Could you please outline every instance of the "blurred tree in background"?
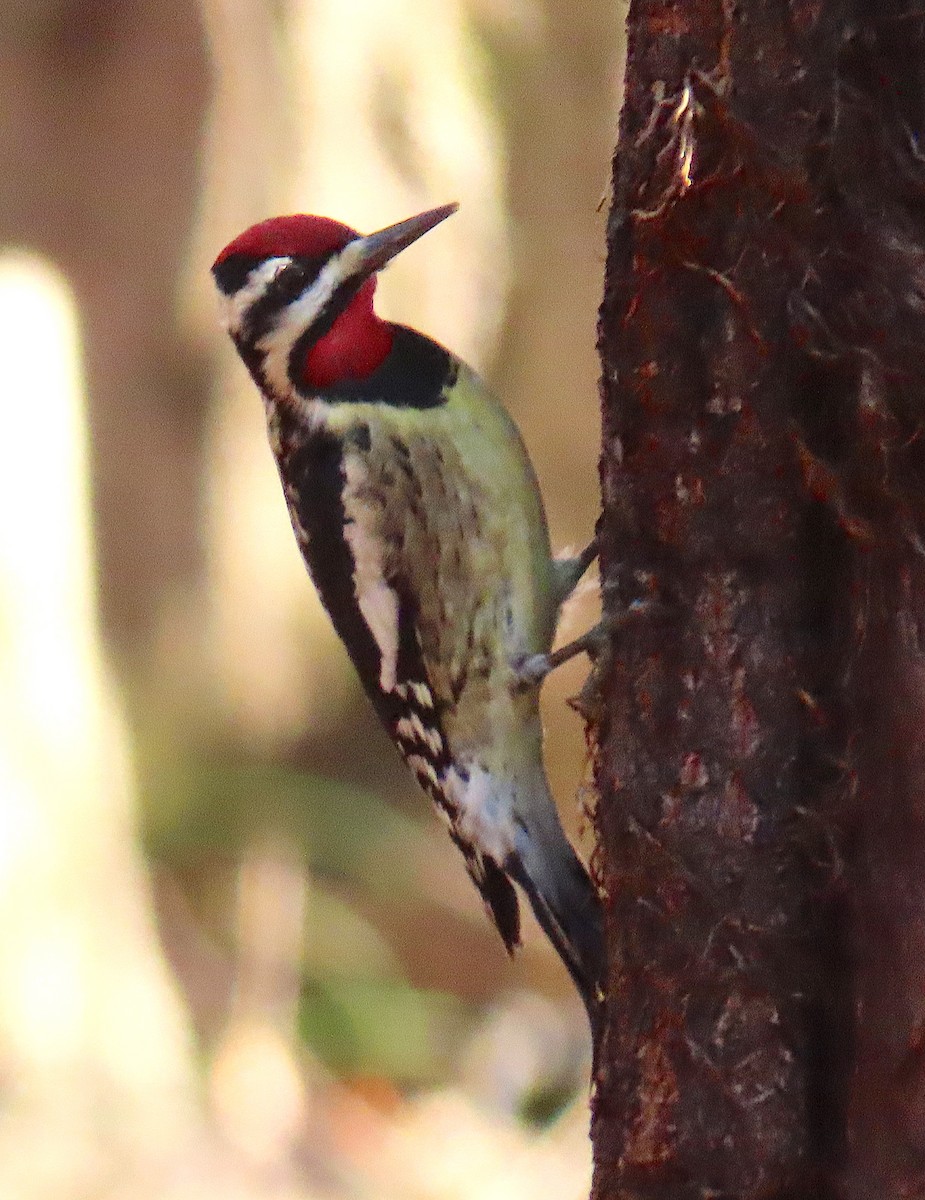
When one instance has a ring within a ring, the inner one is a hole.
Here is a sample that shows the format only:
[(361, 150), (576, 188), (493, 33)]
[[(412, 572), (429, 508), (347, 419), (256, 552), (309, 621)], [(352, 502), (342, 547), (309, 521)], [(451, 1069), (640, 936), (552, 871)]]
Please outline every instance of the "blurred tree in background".
[[(508, 964), (451, 846), (374, 722), (300, 566), (265, 441), (261, 407), (218, 327), (208, 268), (218, 248), (250, 222), (279, 211), (319, 211), (368, 230), (453, 198), (463, 206), (442, 237), (394, 265), (382, 281), (380, 310), (428, 330), (485, 371), (522, 427), (545, 490), (555, 544), (584, 542), (598, 512), (595, 322), (603, 266), (602, 193), (619, 107), (620, 15), (603, 0), (130, 0), (6, 0), (0, 7), (0, 245), (0, 331), (7, 370), (0, 451), (0, 923), (0, 1193), (5, 1197), (413, 1197), (583, 1195), (590, 1172), (583, 1087), (585, 1019), (547, 945), (537, 936)], [(575, 832), (575, 793), (585, 774), (581, 725), (562, 702), (582, 677), (579, 663), (548, 687), (550, 777)], [(571, 616), (572, 629), (591, 621), (588, 604)], [(549, 1124), (572, 1094), (578, 1106)]]

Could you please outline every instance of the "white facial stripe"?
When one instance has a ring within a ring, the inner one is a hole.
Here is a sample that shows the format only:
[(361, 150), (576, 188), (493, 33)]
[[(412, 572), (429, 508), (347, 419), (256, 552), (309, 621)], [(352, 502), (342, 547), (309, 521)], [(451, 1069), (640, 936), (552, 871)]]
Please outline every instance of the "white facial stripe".
[(399, 599), (396, 593), (385, 580), (381, 555), (382, 541), (377, 536), (378, 515), (375, 508), (362, 496), (366, 479), (361, 460), (357, 456), (348, 454), (344, 460), (345, 483), (343, 505), (346, 519), (344, 534), (350, 548), (354, 564), (353, 577), (355, 595), (362, 615), (373, 636), (381, 656), (379, 684), (385, 693), (395, 689), (397, 680)]
[(253, 304), (260, 299), (280, 272), (292, 262), (290, 257), (282, 256), (268, 259), (257, 266), (249, 273), (245, 284), (236, 292), (229, 296), (222, 296), (224, 321), (226, 328), (230, 334), (235, 335), (240, 332), (246, 314)]
[(263, 370), (268, 384), (279, 395), (284, 395), (290, 390), (289, 361), (294, 346), (298, 339), (320, 314), (340, 283), (349, 277), (356, 255), (350, 248), (356, 244), (351, 242), (346, 248), (327, 262), (313, 282), (303, 293), (280, 312), (277, 322), (256, 345), (264, 355)]

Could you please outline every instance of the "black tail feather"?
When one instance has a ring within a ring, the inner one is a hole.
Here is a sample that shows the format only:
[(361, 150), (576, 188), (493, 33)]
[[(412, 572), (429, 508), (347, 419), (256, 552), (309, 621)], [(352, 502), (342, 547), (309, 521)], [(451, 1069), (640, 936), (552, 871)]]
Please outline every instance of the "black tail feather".
[(469, 874), (480, 893), (510, 954), (521, 944), (519, 900), (512, 881), (524, 890), (537, 920), (571, 976), (585, 1005), (595, 1040), (599, 1030), (606, 973), (606, 962), (602, 907), (591, 878), (556, 821), (543, 837), (521, 825), (518, 849), (509, 855), (501, 868), (489, 855), (480, 853), (456, 835), (453, 839), (463, 852)]
[(531, 869), (531, 859), (536, 860), (536, 853), (514, 854), (505, 865), (507, 873), (525, 892), (537, 919), (571, 976), (584, 1002), (595, 1038), (598, 1032), (606, 977), (606, 960), (602, 905), (588, 873), (560, 829), (555, 852), (550, 858), (539, 858), (539, 869)]
[(464, 854), (468, 874), (475, 884), (497, 928), (509, 954), (513, 953), (521, 942), (519, 904), (516, 891), (502, 868), (491, 858), (476, 851), (455, 835), (452, 839)]

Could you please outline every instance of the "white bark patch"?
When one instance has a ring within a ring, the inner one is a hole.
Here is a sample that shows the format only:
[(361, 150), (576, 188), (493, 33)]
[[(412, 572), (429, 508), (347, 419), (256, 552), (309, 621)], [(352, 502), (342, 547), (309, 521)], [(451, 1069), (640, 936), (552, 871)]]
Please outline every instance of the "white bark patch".
[(394, 691), (397, 680), (399, 597), (383, 576), (383, 543), (379, 534), (377, 509), (362, 494), (367, 480), (362, 459), (348, 454), (344, 458), (345, 487), (343, 498), (345, 517), (344, 536), (350, 548), (354, 564), (353, 576), (354, 590), (361, 613), (375, 641), (381, 656), (379, 686), (385, 692)]

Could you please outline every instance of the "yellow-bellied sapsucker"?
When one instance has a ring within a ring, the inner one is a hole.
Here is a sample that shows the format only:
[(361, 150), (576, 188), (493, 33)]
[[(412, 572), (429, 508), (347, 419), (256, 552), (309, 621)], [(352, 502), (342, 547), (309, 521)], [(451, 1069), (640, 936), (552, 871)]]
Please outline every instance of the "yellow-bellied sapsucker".
[(403, 757), (444, 818), (509, 952), (520, 942), (519, 905), (512, 881), (520, 886), (579, 989), (594, 1025), (603, 986), (604, 957), (601, 908), (594, 887), (564, 833), (544, 774), (538, 697), (561, 605), (595, 555), (592, 547), (576, 559), (553, 559), (536, 478), (516, 426), (473, 371), (447, 350), (411, 328), (382, 321), (372, 309), (376, 274), (390, 259), (456, 210), (449, 204), (365, 237), (334, 220), (306, 215), (273, 218), (249, 228), (222, 251), (213, 267), (229, 333), (264, 398), (271, 442), (298, 545), (317, 589), (380, 717)]

